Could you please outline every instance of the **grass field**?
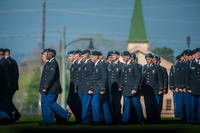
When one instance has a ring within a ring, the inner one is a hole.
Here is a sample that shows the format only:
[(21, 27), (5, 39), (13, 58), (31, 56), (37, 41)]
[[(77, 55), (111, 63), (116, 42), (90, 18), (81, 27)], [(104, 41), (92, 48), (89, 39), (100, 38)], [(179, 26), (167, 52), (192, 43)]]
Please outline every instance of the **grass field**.
[(74, 119), (72, 116), (70, 119), (70, 123), (72, 124), (66, 125), (54, 125), (45, 127), (39, 126), (38, 122), (41, 120), (41, 116), (22, 116), (19, 121), (15, 124), (9, 125), (0, 125), (0, 133), (24, 132), (28, 133), (32, 132), (37, 133), (38, 131), (47, 132), (45, 131), (52, 132), (64, 132), (67, 130), (75, 131), (77, 130), (81, 131), (85, 130), (90, 131), (112, 130), (119, 131), (132, 130), (140, 132), (143, 131), (153, 132), (153, 133), (157, 132), (162, 133), (161, 131), (169, 132), (169, 133), (173, 132), (190, 133), (200, 133), (200, 125), (196, 125), (186, 124), (176, 119), (170, 118), (163, 118), (162, 122), (158, 124), (139, 124), (119, 125), (79, 125), (73, 124)]

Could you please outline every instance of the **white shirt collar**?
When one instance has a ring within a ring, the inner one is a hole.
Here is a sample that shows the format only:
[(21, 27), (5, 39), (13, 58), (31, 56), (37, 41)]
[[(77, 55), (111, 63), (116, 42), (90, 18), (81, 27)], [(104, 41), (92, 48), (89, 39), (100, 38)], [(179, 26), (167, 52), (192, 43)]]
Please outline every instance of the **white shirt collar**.
[(95, 61), (95, 66), (100, 62), (100, 58), (96, 63)]
[(75, 62), (75, 60), (73, 60), (72, 63), (73, 65)]
[(126, 64), (129, 65), (131, 61), (130, 59)]
[(84, 63), (86, 63), (90, 60), (88, 59), (90, 58), (86, 59)]
[(80, 64), (82, 60), (82, 59), (78, 61), (78, 64)]
[(119, 60), (117, 60), (113, 63), (116, 64), (117, 64)]
[(56, 59), (54, 57), (50, 59), (49, 62), (50, 62), (54, 59)]

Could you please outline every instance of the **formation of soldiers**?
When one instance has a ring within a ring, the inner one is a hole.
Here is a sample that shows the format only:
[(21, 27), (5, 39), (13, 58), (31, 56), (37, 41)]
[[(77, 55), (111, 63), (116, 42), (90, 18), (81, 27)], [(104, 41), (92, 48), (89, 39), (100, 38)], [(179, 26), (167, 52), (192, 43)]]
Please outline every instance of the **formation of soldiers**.
[(20, 117), (21, 115), (16, 108), (13, 103), (12, 100), (15, 93), (19, 88), (18, 82), (19, 76), (18, 66), (16, 62), (10, 55), (10, 51), (11, 50), (7, 49), (0, 48), (0, 124), (8, 124), (16, 122)]
[(188, 123), (199, 123), (200, 125), (200, 48), (197, 48), (193, 50), (186, 50), (176, 57), (176, 61), (174, 65), (173, 64), (170, 70), (170, 88), (173, 92), (174, 102), (174, 109), (175, 117), (181, 118), (181, 119), (186, 121)]
[[(114, 124), (143, 123), (144, 119), (141, 102), (140, 101), (141, 96), (144, 96), (144, 100), (146, 112), (146, 120), (151, 123), (158, 123), (161, 119), (161, 114), (163, 103), (163, 96), (168, 93), (168, 85), (174, 96), (174, 100), (175, 116), (189, 123), (200, 123), (200, 47), (193, 50), (185, 50), (181, 55), (177, 56), (175, 64), (171, 67), (169, 77), (168, 76), (166, 68), (160, 66), (161, 60), (159, 56), (149, 53), (145, 55), (146, 63), (143, 67), (139, 62), (136, 55), (127, 51), (122, 52), (121, 54), (115, 50), (108, 52), (107, 58), (103, 60), (101, 51), (77, 50), (68, 52), (68, 59), (71, 63), (70, 68), (70, 83), (67, 102), (69, 107), (76, 119), (76, 124)], [(56, 54), (56, 50), (47, 48), (42, 53), (42, 58), (45, 63), (42, 73), (39, 89), (41, 96), (42, 122), (39, 124), (44, 126), (53, 124), (56, 117), (56, 123), (67, 124), (70, 112), (60, 106), (57, 102), (58, 94), (62, 93), (59, 77), (59, 69), (58, 64), (55, 58)], [(8, 66), (8, 64), (16, 61), (8, 61), (5, 50), (0, 49), (0, 74), (6, 76), (0, 76), (0, 99), (0, 120), (3, 121), (8, 120), (14, 122), (21, 116), (12, 103), (12, 97), (18, 88), (18, 69), (13, 67), (18, 64)], [(7, 76), (9, 71), (12, 73), (12, 77), (16, 72), (16, 79), (12, 78)], [(15, 79), (14, 82), (10, 79)]]
[[(126, 124), (132, 122), (143, 123), (144, 120), (142, 108), (140, 100), (140, 96), (144, 95), (147, 117), (148, 122), (157, 122), (161, 119), (160, 114), (161, 114), (162, 106), (163, 95), (167, 93), (168, 87), (168, 77), (166, 69), (160, 65), (160, 57), (153, 55), (149, 53), (145, 57), (147, 64), (143, 66), (138, 64), (136, 55), (127, 51), (122, 52), (121, 55), (123, 61), (119, 60), (120, 56), (119, 52), (114, 50), (109, 52), (106, 60), (102, 60), (102, 53), (99, 51), (78, 50), (74, 51), (68, 51), (68, 58), (71, 63), (70, 71), (71, 79), (69, 90), (68, 102), (67, 102), (70, 108), (74, 114), (78, 123), (87, 124), (91, 123), (96, 124), (100, 123), (111, 124), (119, 124), (121, 123)], [(121, 99), (123, 96), (123, 102), (121, 105)], [(121, 109), (123, 104), (123, 110)]]

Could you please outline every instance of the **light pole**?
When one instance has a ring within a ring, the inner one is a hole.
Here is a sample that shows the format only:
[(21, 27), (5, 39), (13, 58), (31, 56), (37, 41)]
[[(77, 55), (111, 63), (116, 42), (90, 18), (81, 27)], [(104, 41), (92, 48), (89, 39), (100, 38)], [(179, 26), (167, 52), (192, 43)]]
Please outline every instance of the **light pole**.
[(189, 49), (190, 49), (191, 39), (191, 37), (189, 36), (186, 37), (186, 41), (188, 48)]

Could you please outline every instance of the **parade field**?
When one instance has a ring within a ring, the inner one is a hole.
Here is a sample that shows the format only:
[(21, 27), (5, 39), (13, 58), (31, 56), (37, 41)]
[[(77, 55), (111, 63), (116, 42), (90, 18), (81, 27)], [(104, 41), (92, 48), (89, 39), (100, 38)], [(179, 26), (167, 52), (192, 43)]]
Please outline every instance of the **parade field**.
[(42, 117), (38, 116), (22, 116), (20, 120), (15, 124), (9, 125), (0, 125), (0, 131), (1, 133), (24, 132), (28, 133), (31, 132), (45, 131), (52, 132), (63, 132), (68, 130), (75, 131), (81, 130), (81, 131), (85, 130), (90, 131), (94, 130), (97, 131), (107, 130), (110, 131), (114, 130), (121, 131), (131, 130), (141, 132), (141, 131), (156, 132), (160, 131), (169, 132), (178, 132), (185, 133), (190, 132), (195, 133), (199, 133), (200, 129), (200, 125), (196, 125), (186, 124), (176, 119), (170, 118), (163, 118), (162, 122), (158, 124), (149, 124), (147, 123), (143, 124), (139, 124), (119, 125), (78, 125), (73, 123), (74, 120), (72, 116), (70, 119), (69, 124), (65, 125), (57, 125), (47, 126), (43, 127), (38, 124)]

